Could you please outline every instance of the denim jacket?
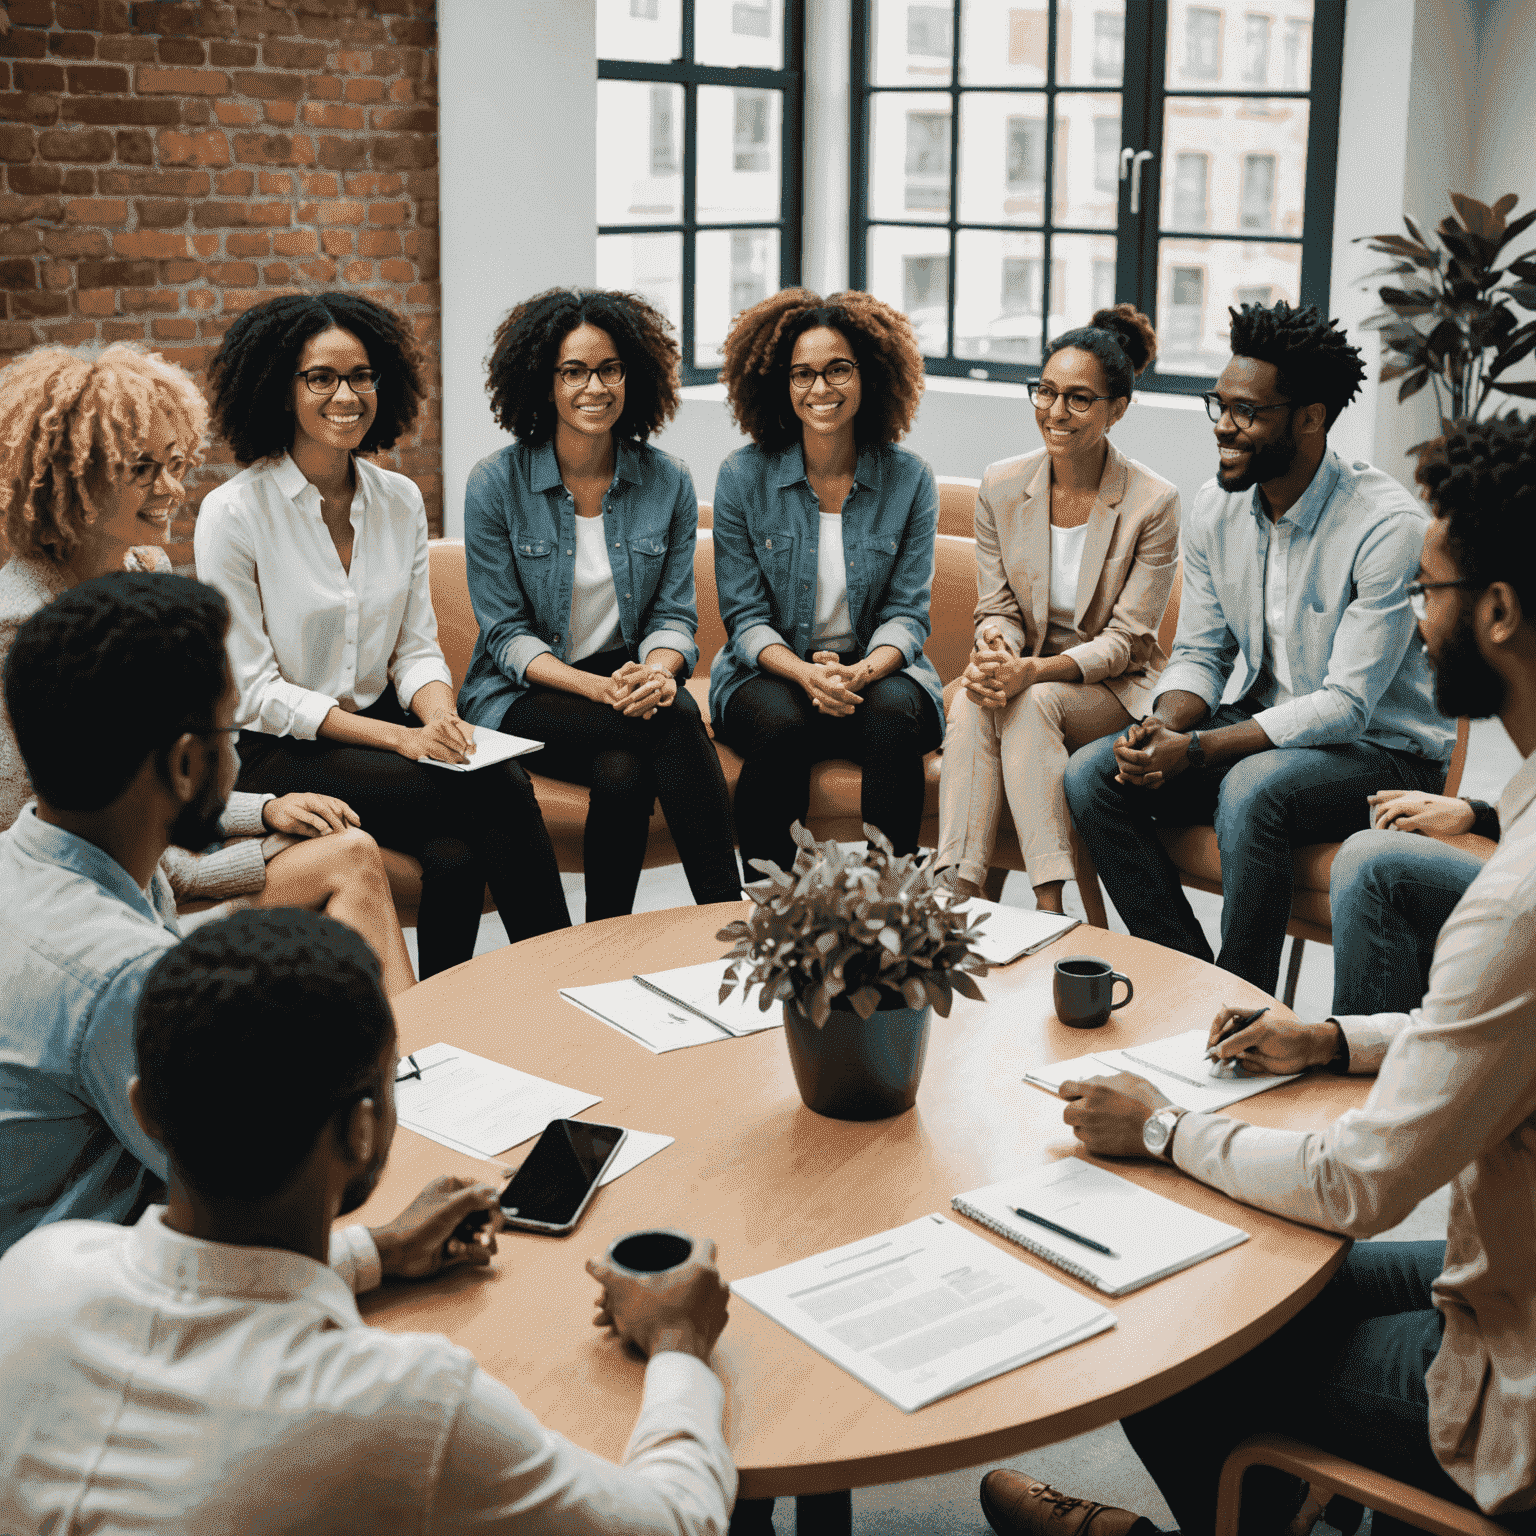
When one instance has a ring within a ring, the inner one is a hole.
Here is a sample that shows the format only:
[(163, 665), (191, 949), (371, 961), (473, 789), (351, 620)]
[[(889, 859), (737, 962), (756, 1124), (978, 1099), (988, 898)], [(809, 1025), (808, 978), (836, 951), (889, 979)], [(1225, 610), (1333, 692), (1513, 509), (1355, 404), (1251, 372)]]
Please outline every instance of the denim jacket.
[[(466, 577), (479, 631), (458, 704), (464, 719), (495, 728), (510, 705), (527, 690), (526, 669), (535, 656), (547, 653), (568, 661), (575, 564), (575, 505), (561, 480), (552, 442), (533, 448), (515, 442), (479, 462), (469, 476), (465, 505)], [(684, 677), (698, 660), (693, 569), (699, 507), (689, 472), (681, 461), (649, 445), (619, 441), (614, 478), (603, 500), (603, 522), (626, 647), (641, 661), (656, 648), (674, 649), (685, 657)]]
[[(818, 568), (820, 509), (806, 475), (802, 446), (798, 443), (772, 454), (753, 444), (737, 450), (722, 463), (716, 483), (713, 532), (715, 568), (721, 613), (728, 639), (711, 666), (710, 716), (718, 721), (735, 688), (758, 673), (758, 655), (770, 644), (783, 644), (803, 658), (812, 650)], [(888, 644), (901, 652), (905, 672), (929, 694), (942, 723), (944, 712), (941, 681), (922, 649), (930, 632), (929, 611), (938, 510), (937, 488), (928, 465), (905, 448), (891, 445), (861, 449), (855, 469), (855, 483), (842, 509), (849, 612), (863, 655)]]
[[(1418, 640), (1405, 589), (1417, 569), (1427, 522), (1426, 508), (1391, 477), (1363, 462), (1346, 464), (1330, 449), (1301, 499), (1281, 519), (1292, 525), (1287, 555), (1287, 659), (1294, 697), (1253, 716), (1276, 747), (1319, 747), (1356, 740), (1447, 762), (1454, 746), (1454, 726), (1435, 709), (1433, 677)], [(1274, 529), (1254, 490), (1226, 494), (1213, 479), (1199, 493), (1183, 530), (1185, 581), (1174, 653), (1158, 684), (1158, 693), (1186, 690), (1216, 708), (1239, 654), (1246, 664), (1251, 689), (1264, 662), (1266, 562)]]

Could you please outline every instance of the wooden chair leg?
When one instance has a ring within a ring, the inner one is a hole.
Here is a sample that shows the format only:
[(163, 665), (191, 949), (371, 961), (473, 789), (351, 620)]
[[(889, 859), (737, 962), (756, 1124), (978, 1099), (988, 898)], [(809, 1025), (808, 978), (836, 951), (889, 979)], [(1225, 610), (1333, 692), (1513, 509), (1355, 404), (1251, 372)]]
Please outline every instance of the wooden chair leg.
[(1010, 871), (1000, 867), (991, 867), (988, 871), (981, 888), (984, 899), (996, 903), (1001, 902), (1005, 884)]
[(1295, 996), (1299, 980), (1305, 941), (1298, 935), (1292, 935), (1290, 953), (1282, 1001), (1287, 1008), (1294, 1008)]
[(1097, 870), (1089, 852), (1074, 830), (1071, 839), (1071, 849), (1074, 866), (1074, 874), (1087, 923), (1101, 929), (1108, 929), (1107, 913)]

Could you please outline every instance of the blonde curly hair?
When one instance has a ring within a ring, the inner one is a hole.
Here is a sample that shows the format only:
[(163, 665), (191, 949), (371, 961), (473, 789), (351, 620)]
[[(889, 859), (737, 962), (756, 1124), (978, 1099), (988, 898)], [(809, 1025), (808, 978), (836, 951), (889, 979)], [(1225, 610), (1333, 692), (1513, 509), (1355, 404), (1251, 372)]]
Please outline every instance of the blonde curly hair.
[(190, 468), (200, 462), (210, 412), (190, 374), (158, 355), (121, 342), (96, 353), (42, 346), (24, 354), (0, 372), (0, 484), (6, 540), (12, 553), (65, 563), (81, 544), (84, 529), (101, 515), (100, 494), (104, 485), (139, 459), (156, 409), (164, 410)]

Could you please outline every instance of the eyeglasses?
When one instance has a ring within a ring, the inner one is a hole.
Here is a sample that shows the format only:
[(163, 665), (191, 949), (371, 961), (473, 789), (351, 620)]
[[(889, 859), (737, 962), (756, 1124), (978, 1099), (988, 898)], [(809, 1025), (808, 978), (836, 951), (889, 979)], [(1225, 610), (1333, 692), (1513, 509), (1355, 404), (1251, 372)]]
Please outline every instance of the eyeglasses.
[(294, 377), (303, 378), (310, 392), (318, 396), (326, 397), (335, 394), (343, 377), (357, 395), (370, 394), (377, 390), (380, 377), (378, 372), (370, 368), (357, 369), (346, 375), (340, 375), (333, 369), (319, 367), (296, 372)]
[(817, 378), (822, 378), (830, 387), (841, 388), (850, 382), (857, 371), (857, 364), (847, 359), (835, 359), (822, 370), (815, 370), (806, 365), (794, 365), (788, 371), (789, 382), (792, 389), (801, 392), (809, 391)]
[(1217, 392), (1209, 392), (1202, 395), (1210, 420), (1214, 423), (1219, 423), (1225, 414), (1229, 414), (1236, 425), (1243, 427), (1251, 427), (1257, 414), (1263, 411), (1283, 408), (1291, 404), (1290, 400), (1261, 405), (1246, 401), (1227, 402)]
[(1410, 609), (1416, 621), (1424, 621), (1427, 616), (1427, 599), (1425, 594), (1432, 590), (1457, 588), (1475, 590), (1482, 590), (1484, 585), (1465, 579), (1460, 580), (1436, 582), (1415, 582), (1408, 584), (1405, 590), (1409, 601)]
[(140, 488), (152, 487), (164, 471), (173, 481), (179, 481), (186, 470), (186, 459), (180, 455), (173, 455), (168, 461), (159, 461), (147, 456), (127, 466), (127, 476), (131, 484)]
[(556, 374), (564, 386), (574, 392), (587, 387), (594, 375), (604, 387), (614, 388), (625, 379), (625, 364), (616, 360), (609, 360), (592, 369), (578, 363), (565, 363), (556, 369)]
[(1049, 384), (1038, 382), (1031, 382), (1025, 385), (1031, 401), (1038, 410), (1051, 410), (1058, 398), (1064, 398), (1070, 411), (1076, 414), (1086, 414), (1096, 402), (1118, 397), (1096, 395), (1083, 391), (1073, 391), (1063, 394)]

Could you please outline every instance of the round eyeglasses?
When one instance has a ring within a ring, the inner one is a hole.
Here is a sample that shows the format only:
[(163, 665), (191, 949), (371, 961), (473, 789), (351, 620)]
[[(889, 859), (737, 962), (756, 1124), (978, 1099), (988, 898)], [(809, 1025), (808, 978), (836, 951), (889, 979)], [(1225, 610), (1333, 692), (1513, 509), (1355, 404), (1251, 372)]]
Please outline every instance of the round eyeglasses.
[(1038, 409), (1048, 411), (1053, 407), (1058, 398), (1064, 398), (1070, 411), (1075, 414), (1086, 414), (1096, 402), (1116, 398), (1111, 396), (1094, 395), (1086, 391), (1076, 390), (1062, 394), (1050, 384), (1035, 381), (1025, 384), (1032, 404)]
[(847, 359), (835, 359), (822, 370), (815, 370), (804, 364), (792, 366), (788, 371), (790, 387), (798, 392), (809, 391), (817, 378), (822, 378), (830, 387), (841, 388), (850, 382), (857, 371), (857, 364)]
[(167, 461), (159, 461), (147, 456), (127, 466), (127, 478), (132, 485), (139, 488), (153, 487), (163, 471), (171, 480), (180, 482), (188, 463), (182, 455), (175, 455)]
[(586, 388), (594, 376), (604, 387), (614, 388), (625, 379), (625, 365), (616, 359), (602, 362), (597, 368), (589, 368), (578, 363), (566, 363), (556, 369), (556, 375), (564, 386), (573, 391)]
[(377, 390), (380, 375), (370, 368), (357, 369), (346, 375), (340, 375), (333, 369), (317, 367), (296, 372), (295, 377), (303, 378), (309, 391), (317, 396), (328, 397), (336, 392), (343, 377), (355, 394), (371, 394)]
[(1257, 414), (1264, 411), (1286, 408), (1293, 402), (1288, 400), (1266, 404), (1256, 404), (1246, 401), (1227, 401), (1219, 394), (1213, 391), (1201, 395), (1212, 423), (1219, 423), (1224, 415), (1229, 414), (1236, 425), (1243, 427), (1252, 427)]
[(1408, 584), (1405, 589), (1411, 611), (1416, 621), (1422, 622), (1426, 620), (1428, 607), (1426, 593), (1432, 590), (1457, 588), (1471, 590), (1482, 590), (1481, 584), (1466, 579), (1449, 581), (1433, 582), (1415, 582)]

